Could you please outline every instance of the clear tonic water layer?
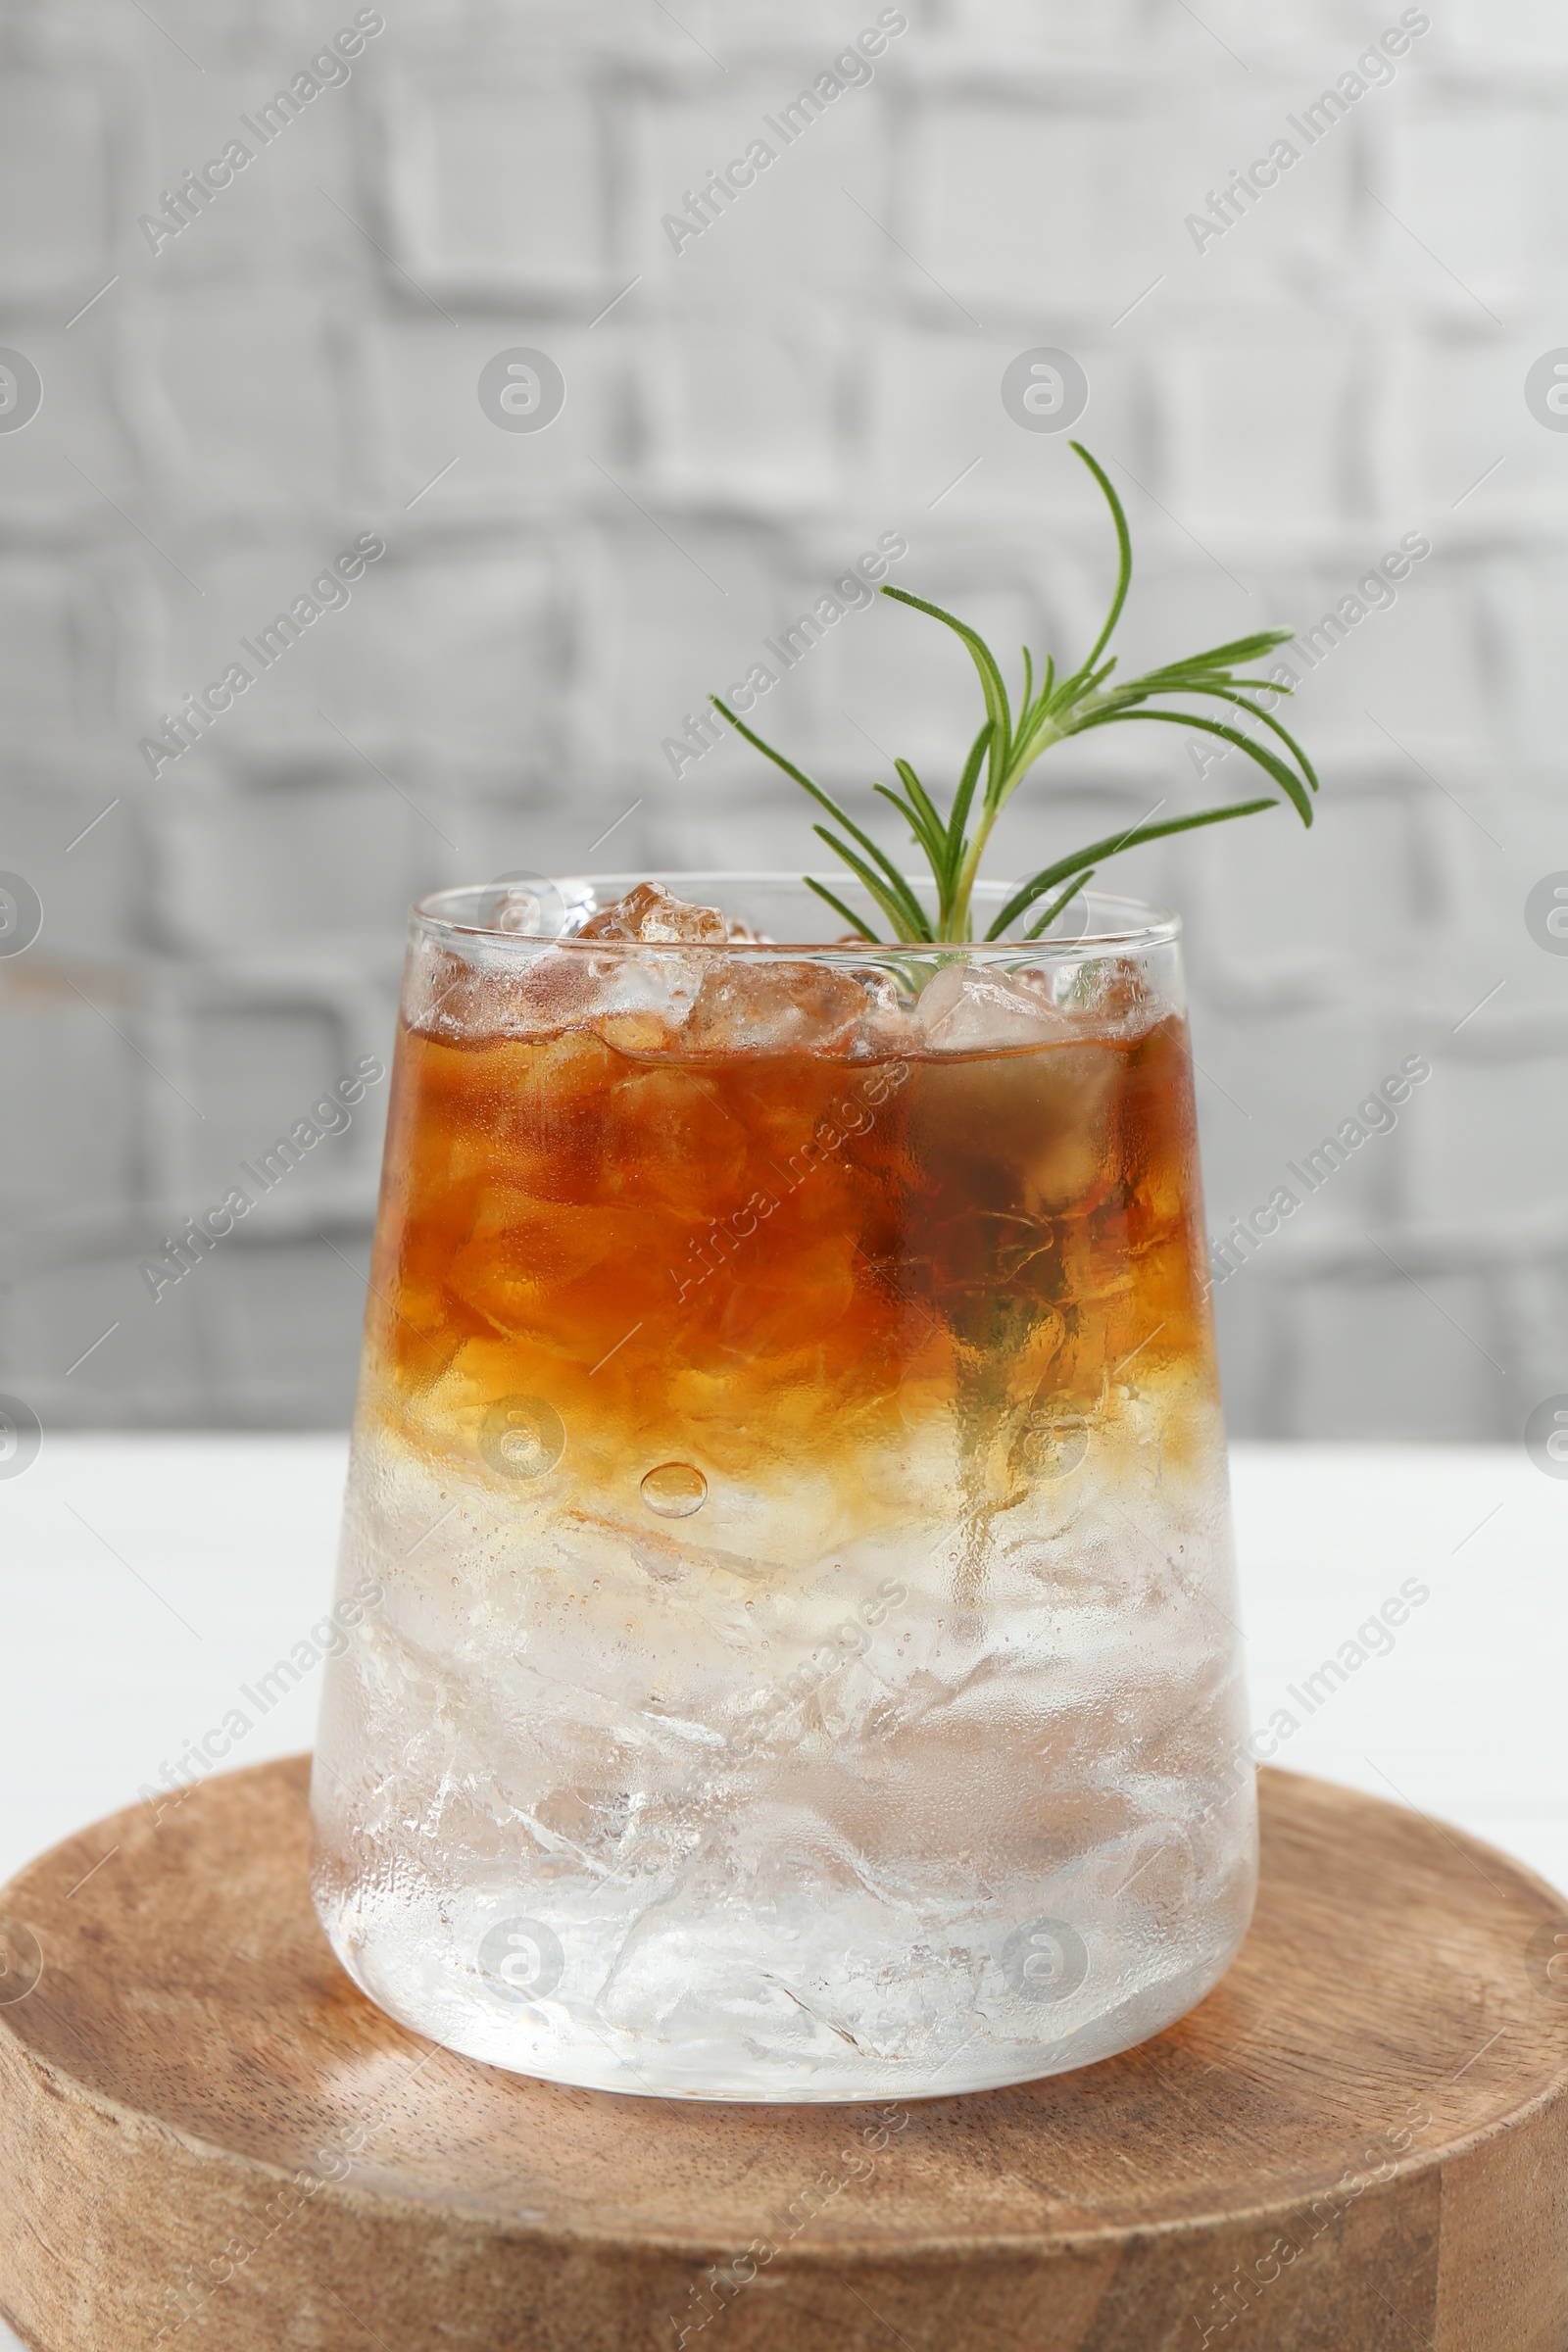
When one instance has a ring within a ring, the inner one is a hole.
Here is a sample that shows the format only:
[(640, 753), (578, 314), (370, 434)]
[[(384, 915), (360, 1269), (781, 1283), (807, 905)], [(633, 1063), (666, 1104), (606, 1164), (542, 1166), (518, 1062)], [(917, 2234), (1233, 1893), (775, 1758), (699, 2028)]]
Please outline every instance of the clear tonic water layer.
[(491, 2063), (577, 2083), (667, 2095), (784, 2100), (940, 2095), (1081, 2066), (1158, 2031), (1218, 1981), (1250, 1916), (1256, 1852), (1225, 1477), (1198, 1180), (1190, 1060), (1172, 930), (1003, 951), (777, 950), (653, 893), (603, 907), (578, 889), (575, 935), (553, 943), (417, 917), (405, 991), (342, 1555), (344, 1584), (376, 1587), (352, 1649), (329, 1664), (315, 1784), (317, 1905), (342, 1960), (368, 1994), (414, 2029)]

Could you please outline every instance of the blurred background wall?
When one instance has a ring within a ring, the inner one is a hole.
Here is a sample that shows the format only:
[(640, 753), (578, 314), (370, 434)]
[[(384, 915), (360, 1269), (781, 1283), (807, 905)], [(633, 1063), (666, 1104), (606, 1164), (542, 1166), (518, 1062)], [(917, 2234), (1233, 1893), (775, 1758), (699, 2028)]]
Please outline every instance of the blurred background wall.
[[(1210, 1230), (1253, 1209), (1409, 1057), (1432, 1073), (1218, 1292), (1231, 1420), (1240, 1435), (1508, 1437), (1568, 1375), (1568, 939), (1562, 649), (1568, 616), (1568, 393), (1552, 398), (1568, 335), (1568, 19), (1557, 0), (1443, 0), (1403, 13), (1394, 0), (636, 0), (303, 8), (282, 0), (10, 0), (0, 99), (0, 1385), (51, 1424), (331, 1424), (350, 1406), (385, 1083), (305, 1154), (234, 1236), (155, 1299), (139, 1268), (364, 1057), (389, 1054), (405, 902), (417, 891), (519, 868), (805, 862), (807, 808), (741, 745), (682, 760), (665, 741), (884, 531), (908, 539), (897, 579), (959, 609), (999, 642), (1082, 655), (1113, 576), (1105, 517), (1054, 414), (1004, 406), (1003, 373), (1024, 352), (1067, 352), (1088, 380), (1080, 431), (1120, 483), (1139, 554), (1123, 662), (1159, 660), (1279, 620), (1323, 633), (1295, 714), (1325, 778), (1318, 827), (1276, 814), (1125, 858), (1116, 878), (1187, 916)], [(858, 808), (893, 751), (945, 777), (976, 715), (967, 662), (933, 626), (883, 602), (843, 618), (767, 699), (761, 722)], [(1200, 777), (1181, 734), (1146, 726), (1052, 753), (1015, 804), (1000, 869), (1020, 871), (1079, 838), (1241, 792), (1240, 756)], [(240, 650), (367, 533), (386, 551), (263, 668)], [(141, 749), (236, 660), (257, 678), (177, 759)], [(874, 71), (767, 129), (882, 15)], [(560, 369), (565, 405), (542, 426), (500, 356), (526, 348)], [(690, 198), (759, 136), (779, 152), (727, 208)], [(1403, 539), (1431, 542), (1389, 600), (1355, 585)]]

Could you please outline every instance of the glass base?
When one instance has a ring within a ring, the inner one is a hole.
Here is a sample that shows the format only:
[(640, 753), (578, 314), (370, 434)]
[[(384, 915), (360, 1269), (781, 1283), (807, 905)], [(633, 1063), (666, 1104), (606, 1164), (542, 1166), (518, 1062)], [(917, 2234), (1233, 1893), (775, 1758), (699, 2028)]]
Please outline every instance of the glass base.
[[(910, 1979), (907, 1962), (881, 2018), (871, 2016), (873, 1972), (849, 1970), (813, 2004), (810, 1987), (751, 1967), (749, 1984), (720, 1984), (711, 1953), (699, 1984), (668, 1977), (662, 2027), (617, 2028), (600, 2002), (513, 1988), (547, 1983), (561, 1955), (550, 1929), (499, 1915), (477, 1943), (490, 1957), (473, 1968), (474, 1940), (454, 1932), (399, 1901), (397, 1921), (368, 1924), (358, 1901), (337, 1911), (318, 1889), (318, 1907), (341, 1963), (370, 1999), (415, 2033), (481, 2062), (542, 2080), (643, 2096), (758, 2103), (829, 2103), (939, 2097), (1016, 2084), (1094, 2064), (1159, 2034), (1202, 1999), (1227, 1971), (1247, 1931), (1256, 1884), (1249, 1859), (1238, 1853), (1234, 1874), (1218, 1895), (1211, 1886), (1186, 1936), (1151, 1943), (1147, 1909), (1140, 1951), (1106, 1928), (1082, 1938), (1065, 1921), (1040, 1918), (993, 1937), (955, 1926), (928, 1985)], [(956, 1967), (973, 1988), (966, 2006), (949, 2002)]]

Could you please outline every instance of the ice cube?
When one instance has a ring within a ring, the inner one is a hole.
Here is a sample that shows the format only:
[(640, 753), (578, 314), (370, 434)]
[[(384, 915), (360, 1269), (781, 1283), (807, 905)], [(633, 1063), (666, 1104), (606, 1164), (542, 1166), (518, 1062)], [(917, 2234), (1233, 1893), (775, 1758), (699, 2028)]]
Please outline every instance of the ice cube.
[(593, 1021), (595, 1033), (608, 1045), (628, 1057), (658, 1056), (674, 1050), (679, 1041), (679, 1027), (659, 1010), (648, 1007), (618, 1012), (601, 1012)]
[[(1013, 1034), (987, 1037), (978, 1024), (974, 1038), (947, 1029), (939, 1038), (909, 1113), (909, 1146), (940, 1199), (987, 1200), (993, 1210), (1030, 1218), (1091, 1207), (1116, 1175), (1114, 1114), (1127, 1058), (1115, 1046), (1090, 1040), (1079, 1042), (1077, 1026), (1053, 1013), (1056, 1025), (1031, 1036), (1018, 1016)], [(970, 1008), (962, 1003), (945, 1019), (961, 1022)], [(1036, 1048), (1015, 1057), (996, 1050), (1007, 1046)]]
[(864, 996), (864, 1014), (848, 1049), (857, 1059), (883, 1059), (919, 1052), (926, 1042), (917, 1018), (917, 1006), (907, 992), (907, 983), (897, 984), (887, 972), (872, 967), (856, 971), (854, 977)]
[[(631, 1056), (656, 1056), (672, 1049), (712, 961), (709, 949), (726, 943), (729, 929), (720, 910), (684, 902), (657, 883), (641, 882), (616, 901), (594, 911), (570, 939), (566, 952), (578, 966), (585, 989), (583, 1014), (607, 1044)], [(632, 946), (658, 948), (657, 955), (637, 956), (624, 952)], [(668, 952), (690, 946), (702, 948), (701, 956)]]
[(487, 947), (462, 954), (432, 940), (417, 943), (406, 976), (401, 1009), (408, 1027), (427, 1034), (460, 1038), (467, 1044), (486, 1036), (549, 1035), (582, 1022), (594, 1003), (593, 974), (585, 959), (543, 945), (531, 952), (528, 946), (492, 953)]
[(618, 900), (590, 916), (576, 936), (583, 939), (635, 941), (650, 944), (693, 942), (723, 944), (730, 934), (724, 915), (716, 909), (684, 902), (657, 883), (642, 882)]
[(811, 962), (741, 958), (724, 960), (707, 974), (685, 1026), (685, 1043), (700, 1052), (842, 1054), (869, 1009), (867, 994), (855, 978)]
[(1012, 975), (1003, 969), (955, 962), (946, 966), (926, 987), (919, 1000), (918, 1018), (928, 1046), (944, 1052), (981, 1052), (1037, 1046), (1058, 1041), (1072, 1034), (1072, 1023), (1026, 975)]

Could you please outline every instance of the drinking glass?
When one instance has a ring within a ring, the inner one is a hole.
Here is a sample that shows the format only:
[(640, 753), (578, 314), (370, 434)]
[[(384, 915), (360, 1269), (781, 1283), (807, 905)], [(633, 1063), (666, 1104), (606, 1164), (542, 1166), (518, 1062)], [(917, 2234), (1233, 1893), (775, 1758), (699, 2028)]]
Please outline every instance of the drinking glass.
[[(1235, 1955), (1254, 1900), (1256, 1833), (1177, 920), (1135, 902), (1093, 893), (1034, 941), (882, 948), (857, 938), (803, 885), (776, 876), (693, 874), (535, 880), (439, 892), (411, 917), (338, 1588), (353, 1637), (327, 1664), (314, 1791), (316, 1904), (340, 1960), (368, 1996), (413, 2029), (487, 2062), (555, 2081), (659, 2095), (790, 2101), (946, 2095), (1087, 2065), (1159, 2031), (1209, 1991)], [(978, 926), (1008, 892), (976, 890)]]

